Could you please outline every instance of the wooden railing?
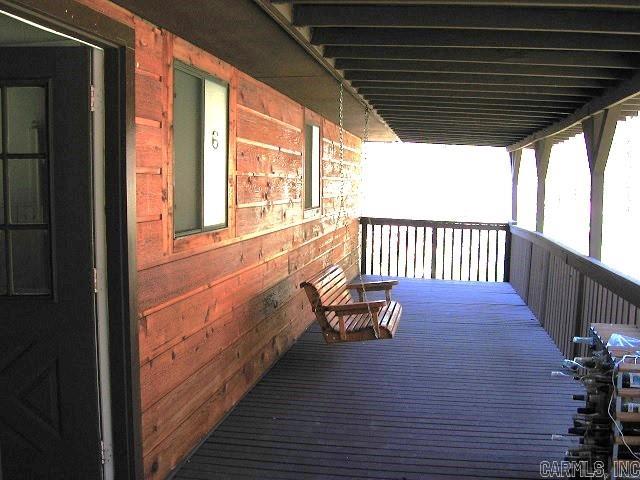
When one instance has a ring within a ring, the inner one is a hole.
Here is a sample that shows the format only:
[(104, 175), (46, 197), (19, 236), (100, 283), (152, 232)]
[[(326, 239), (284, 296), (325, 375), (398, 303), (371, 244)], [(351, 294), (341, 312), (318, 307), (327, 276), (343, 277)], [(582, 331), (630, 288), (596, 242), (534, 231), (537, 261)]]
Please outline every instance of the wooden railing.
[(590, 324), (595, 322), (640, 325), (640, 284), (620, 273), (615, 272), (598, 261), (580, 254), (556, 243), (540, 234), (512, 226), (511, 231), (512, 245), (511, 249), (510, 280), (514, 288), (527, 304), (564, 354), (569, 357), (583, 353), (583, 347), (579, 348), (571, 342), (573, 337), (586, 335)]
[(419, 278), (471, 281), (488, 281), (495, 282), (508, 281), (510, 253), (509, 224), (497, 223), (457, 222), (361, 217), (361, 273), (366, 274)]

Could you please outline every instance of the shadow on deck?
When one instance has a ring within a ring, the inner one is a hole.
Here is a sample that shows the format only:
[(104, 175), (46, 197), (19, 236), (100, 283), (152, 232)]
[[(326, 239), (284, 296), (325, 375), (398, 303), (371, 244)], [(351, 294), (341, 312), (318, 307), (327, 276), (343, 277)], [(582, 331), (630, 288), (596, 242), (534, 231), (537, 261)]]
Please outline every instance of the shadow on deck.
[(331, 478), (408, 479), (539, 478), (539, 463), (544, 460), (561, 460), (569, 442), (550, 440), (553, 433), (566, 433), (576, 406), (570, 395), (581, 391), (571, 380), (550, 377), (550, 372), (559, 367), (562, 355), (508, 283), (475, 283), (401, 279), (400, 286), (394, 289), (393, 297), (403, 303), (404, 310), (397, 336), (394, 340), (326, 346), (315, 323), (246, 397), (174, 477), (180, 479), (262, 478), (277, 479)]

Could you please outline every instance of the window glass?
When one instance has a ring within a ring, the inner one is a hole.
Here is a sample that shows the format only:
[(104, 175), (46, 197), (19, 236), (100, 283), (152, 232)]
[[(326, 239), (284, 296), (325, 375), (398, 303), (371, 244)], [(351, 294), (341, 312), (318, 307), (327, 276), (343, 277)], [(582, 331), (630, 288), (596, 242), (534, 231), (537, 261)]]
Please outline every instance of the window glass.
[(318, 126), (314, 125), (306, 125), (305, 130), (305, 208), (316, 208), (320, 206), (320, 130)]
[(49, 186), (48, 127), (46, 86), (37, 85), (0, 86), (0, 117), (5, 119), (4, 125), (0, 124), (2, 148), (0, 152), (0, 295), (47, 295), (52, 293), (52, 266), (49, 216), (50, 190)]
[[(0, 158), (0, 225), (5, 223), (4, 193), (4, 160)], [(0, 257), (0, 262), (3, 262), (2, 257)]]
[(174, 229), (176, 237), (207, 230), (227, 226), (227, 205), (228, 183), (227, 176), (228, 148), (228, 84), (199, 72), (177, 62), (175, 70), (174, 90)]
[(205, 106), (203, 175), (204, 187), (203, 205), (204, 203), (203, 226), (205, 227), (226, 225), (227, 209), (227, 126), (227, 118), (228, 90), (226, 85), (207, 79), (205, 83)]
[(18, 294), (46, 294), (51, 292), (51, 274), (50, 270), (49, 237), (48, 230), (17, 230), (10, 233), (11, 237), (14, 291)]
[(11, 223), (15, 224), (34, 223), (43, 223), (47, 221), (47, 190), (48, 182), (46, 164), (45, 159), (8, 159), (8, 179), (10, 187), (9, 206)]
[(201, 161), (202, 129), (202, 88), (201, 79), (176, 68), (174, 80), (174, 226), (176, 234), (181, 234), (199, 230), (201, 226), (201, 214), (202, 184)]
[(5, 236), (5, 232), (0, 229), (0, 295), (7, 295), (7, 283), (6, 260), (6, 252), (5, 247), (6, 243)]
[(7, 153), (11, 154), (22, 153), (42, 153), (46, 151), (45, 118), (46, 107), (45, 102), (45, 91), (43, 87), (10, 87), (6, 88), (8, 118), (12, 120), (7, 125), (8, 136), (7, 141)]

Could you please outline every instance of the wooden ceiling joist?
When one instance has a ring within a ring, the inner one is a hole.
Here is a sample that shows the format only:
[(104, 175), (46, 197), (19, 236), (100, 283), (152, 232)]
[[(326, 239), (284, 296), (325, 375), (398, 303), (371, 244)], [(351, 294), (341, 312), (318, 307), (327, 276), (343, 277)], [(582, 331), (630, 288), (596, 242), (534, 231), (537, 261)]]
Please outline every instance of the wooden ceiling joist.
[(636, 0), (323, 0), (271, 1), (289, 20), (290, 28), (303, 33), (310, 47), (317, 49), (371, 107), (403, 141), (506, 146), (510, 149), (524, 148), (545, 137), (560, 141), (581, 132), (580, 121), (611, 105), (623, 104), (619, 116), (626, 118), (637, 114), (640, 102), (633, 98), (640, 90), (640, 1)]
[(620, 80), (628, 77), (627, 70), (619, 69), (580, 67), (569, 67), (534, 65), (502, 64), (496, 63), (462, 62), (434, 61), (395, 60), (356, 59), (337, 59), (334, 64), (337, 69), (348, 71), (385, 71), (430, 73), (504, 75), (523, 76), (559, 77), (614, 80)]
[(356, 59), (438, 61), (452, 63), (480, 63), (535, 66), (576, 67), (622, 69), (629, 69), (640, 68), (640, 61), (637, 56), (629, 53), (586, 51), (505, 49), (499, 48), (488, 49), (446, 48), (396, 46), (398, 47), (329, 45), (324, 48), (324, 56), (333, 59)]
[(312, 30), (311, 43), (315, 45), (337, 45), (439, 47), (441, 48), (460, 47), (475, 49), (496, 48), (531, 49), (545, 49), (582, 51), (640, 52), (640, 36), (627, 34), (623, 35), (554, 32), (522, 31), (459, 30), (418, 28), (355, 28), (319, 27)]

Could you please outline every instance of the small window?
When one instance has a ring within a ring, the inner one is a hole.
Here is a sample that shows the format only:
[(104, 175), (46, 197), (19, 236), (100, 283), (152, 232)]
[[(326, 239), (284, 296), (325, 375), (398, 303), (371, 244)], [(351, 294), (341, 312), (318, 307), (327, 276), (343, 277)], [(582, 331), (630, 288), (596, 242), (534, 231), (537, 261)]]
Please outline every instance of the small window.
[(311, 209), (320, 207), (320, 130), (317, 125), (307, 124), (305, 127), (305, 156), (304, 175), (305, 209)]
[(49, 130), (47, 105), (48, 93), (46, 86), (36, 85), (0, 85), (0, 157), (0, 296), (39, 295), (52, 295), (52, 271), (50, 205), (50, 158), (48, 146)]
[(228, 170), (228, 84), (211, 76), (176, 61), (174, 72), (173, 134), (174, 144), (174, 231), (176, 237), (227, 227)]

